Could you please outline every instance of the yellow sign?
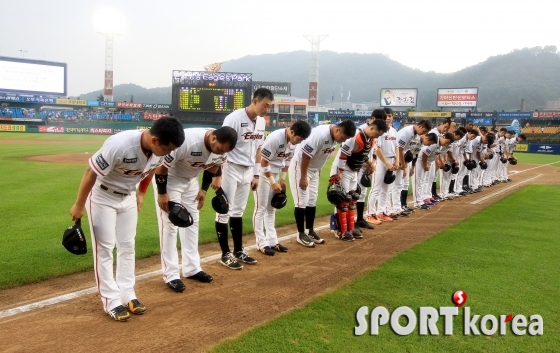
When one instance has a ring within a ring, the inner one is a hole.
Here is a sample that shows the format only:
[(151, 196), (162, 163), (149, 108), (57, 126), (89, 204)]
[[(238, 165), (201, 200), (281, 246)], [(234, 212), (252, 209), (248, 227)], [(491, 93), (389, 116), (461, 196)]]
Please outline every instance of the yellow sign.
[(85, 100), (67, 99), (56, 99), (56, 104), (75, 105), (87, 106), (87, 101)]
[(431, 118), (451, 118), (451, 112), (414, 112), (410, 111), (412, 112), (408, 112), (408, 117), (412, 117)]
[(528, 144), (517, 144), (514, 149), (514, 151), (519, 152), (527, 152), (528, 150)]
[(0, 131), (22, 132), (24, 132), (26, 131), (26, 126), (24, 125), (12, 125), (0, 124)]

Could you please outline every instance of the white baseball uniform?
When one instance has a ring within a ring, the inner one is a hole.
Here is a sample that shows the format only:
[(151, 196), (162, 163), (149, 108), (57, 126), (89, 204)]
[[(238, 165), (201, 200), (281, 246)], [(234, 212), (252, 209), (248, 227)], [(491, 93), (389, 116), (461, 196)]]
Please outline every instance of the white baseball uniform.
[[(388, 215), (389, 201), (388, 199), (389, 185), (384, 183), (384, 179), (387, 169), (384, 163), (383, 164), (378, 157), (378, 162), (376, 165), (375, 176), (368, 200), (367, 213), (369, 215), (380, 215), (384, 213)], [(390, 128), (387, 132), (377, 139), (376, 146), (381, 149), (387, 162), (391, 164), (395, 164), (395, 157), (397, 142), (397, 136), (395, 128)], [(394, 186), (394, 183), (390, 184)]]
[(257, 117), (255, 122), (251, 121), (246, 112), (246, 107), (235, 111), (230, 114), (224, 119), (223, 126), (229, 126), (236, 130), (238, 137), (236, 147), (228, 153), (228, 161), (224, 166), (222, 172), (222, 188), (229, 202), (230, 209), (228, 214), (220, 214), (216, 213), (216, 222), (227, 224), (230, 217), (242, 217), (247, 203), (251, 184), (254, 174), (253, 170), (255, 163), (256, 152), (263, 143), (266, 123), (263, 117)]
[[(292, 194), (296, 208), (316, 207), (319, 182), (319, 173), (329, 157), (335, 150), (336, 142), (332, 135), (331, 128), (335, 125), (320, 125), (312, 129), (310, 136), (296, 147), (293, 158), (288, 170), (290, 184)], [(302, 190), (299, 185), (301, 177), (301, 160), (304, 153), (311, 158), (309, 164), (307, 175), (308, 183), (306, 190)]]
[(481, 170), (479, 166), (478, 167), (479, 159), (477, 155), (477, 152), (481, 154), (483, 149), (483, 145), (481, 141), (481, 136), (477, 136), (471, 141), (472, 155), (472, 160), (476, 161), (477, 166), (471, 171), (471, 178), (470, 182), (472, 189), (477, 189), (480, 185), (480, 180)]
[[(498, 158), (497, 163), (498, 164), (497, 171), (497, 180), (502, 181), (508, 180), (507, 179), (507, 163), (502, 163)], [(506, 151), (506, 137), (502, 136), (498, 138), (498, 144), (499, 148), (498, 157), (503, 158), (501, 157), (505, 158), (506, 154), (505, 149)]]
[(432, 179), (430, 173), (430, 167), (428, 171), (424, 170), (422, 159), (423, 155), (427, 155), (427, 163), (428, 167), (434, 162), (438, 155), (439, 147), (439, 138), (437, 143), (427, 146), (422, 146), (417, 159), (414, 176), (415, 180), (414, 184), (415, 188), (415, 206), (419, 206), (423, 205), (425, 199), (431, 198), (431, 187)]
[(464, 166), (463, 162), (465, 161), (464, 154), (468, 152), (465, 151), (470, 144), (466, 133), (458, 142), (458, 147), (459, 159), (457, 159), (459, 166), (459, 171), (456, 178), (455, 189), (455, 193), (459, 193), (463, 192), (463, 180), (465, 176), (470, 171)]
[[(106, 312), (120, 305), (126, 305), (130, 300), (137, 299), (134, 289), (135, 281), (135, 238), (138, 214), (136, 198), (136, 185), (154, 169), (158, 166), (162, 158), (151, 153), (146, 154), (141, 146), (141, 137), (144, 131), (132, 130), (118, 133), (108, 138), (101, 147), (89, 160), (89, 166), (98, 175), (95, 184), (87, 199), (86, 205), (91, 233), (95, 276), (99, 294)], [(113, 251), (116, 245), (117, 251), (116, 281), (113, 275)]]
[[(414, 154), (417, 154), (421, 143), (421, 137), (416, 133), (414, 129), (414, 125), (410, 125), (398, 131), (397, 136), (397, 144), (398, 148), (403, 148), (403, 155), (409, 151)], [(408, 191), (409, 183), (409, 175), (411, 166), (411, 162), (408, 162), (404, 171), (401, 171), (401, 178), (397, 177), (395, 180), (395, 192), (400, 193), (404, 190)], [(397, 204), (393, 204), (394, 209), (393, 213), (400, 213), (403, 205), (401, 205), (399, 200), (398, 206), (397, 208)]]
[[(253, 226), (256, 239), (257, 247), (261, 249), (267, 246), (274, 247), (278, 242), (275, 226), (275, 215), (276, 209), (271, 206), (271, 201), (274, 195), (269, 181), (260, 167), (260, 180), (257, 190), (253, 192), (255, 203), (255, 207), (253, 215)], [(282, 169), (286, 166), (289, 166), (295, 150), (296, 145), (291, 144), (288, 140), (287, 132), (288, 128), (276, 130), (269, 134), (262, 146), (261, 153), (261, 160), (267, 160), (271, 169), (271, 175), (277, 182)]]
[(198, 251), (199, 223), (199, 210), (197, 210), (198, 203), (195, 199), (199, 191), (198, 175), (204, 170), (221, 165), (227, 160), (227, 154), (217, 155), (208, 150), (205, 145), (205, 137), (215, 129), (199, 128), (184, 129), (185, 141), (180, 147), (164, 157), (163, 164), (168, 170), (167, 193), (171, 201), (183, 204), (193, 219), (193, 224), (187, 228), (174, 226), (169, 220), (168, 214), (160, 209), (157, 200), (157, 187), (154, 179), (153, 185), (160, 241), (161, 257), (163, 279), (166, 283), (180, 278), (177, 248), (177, 232), (178, 230), (181, 247), (182, 271), (184, 277), (189, 277), (201, 271), (200, 258)]

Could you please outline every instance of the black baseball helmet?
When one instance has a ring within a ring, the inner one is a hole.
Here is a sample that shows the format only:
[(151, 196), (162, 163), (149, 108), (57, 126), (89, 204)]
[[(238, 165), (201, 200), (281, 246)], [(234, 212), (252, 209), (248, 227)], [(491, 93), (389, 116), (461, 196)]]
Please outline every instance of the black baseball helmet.
[(394, 182), (396, 178), (396, 176), (394, 172), (389, 170), (388, 169), (384, 177), (384, 183), (386, 184), (390, 184)]
[(508, 161), (509, 160), (504, 157), (503, 157), (501, 158), (500, 159), (501, 163), (506, 164)]
[(220, 214), (227, 214), (229, 211), (229, 201), (222, 188), (219, 188), (216, 192), (215, 196), (212, 200), (212, 206), (215, 211)]
[(179, 227), (187, 227), (191, 226), (194, 222), (192, 216), (188, 211), (185, 206), (180, 203), (169, 201), (168, 203), (169, 209), (169, 213), (168, 215), (170, 222)]
[(340, 184), (333, 184), (328, 187), (327, 192), (327, 198), (330, 203), (336, 206), (339, 206), (342, 202), (349, 201), (351, 200), (351, 196), (346, 193), (343, 188)]
[(365, 187), (371, 187), (372, 185), (371, 176), (365, 173), (363, 173), (361, 178), (360, 180), (360, 184)]
[(482, 170), (488, 169), (487, 168), (488, 166), (486, 162), (482, 161), (478, 163), (480, 164), (479, 165)]
[(78, 255), (82, 255), (87, 253), (87, 245), (85, 236), (81, 227), (81, 219), (78, 219), (75, 224), (69, 227), (64, 231), (63, 235), (62, 244), (67, 250), (73, 254)]
[(449, 172), (452, 168), (450, 164), (445, 164), (443, 168), (442, 168), (444, 172)]
[(276, 194), (272, 197), (271, 202), (271, 206), (277, 209), (281, 209), (286, 206), (287, 202), (287, 197), (285, 191), (283, 191), (281, 192)]
[(408, 163), (412, 161), (414, 157), (412, 152), (410, 150), (408, 151), (404, 154), (404, 159), (406, 163)]
[(475, 169), (477, 165), (475, 161), (473, 160), (469, 160), (471, 161), (467, 161), (466, 166), (466, 167), (469, 171)]

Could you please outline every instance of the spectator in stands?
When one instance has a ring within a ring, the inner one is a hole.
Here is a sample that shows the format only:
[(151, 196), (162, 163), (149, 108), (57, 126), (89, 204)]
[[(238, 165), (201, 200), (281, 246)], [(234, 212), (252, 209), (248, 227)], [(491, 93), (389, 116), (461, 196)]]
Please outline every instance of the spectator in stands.
[(544, 127), (541, 127), (541, 133), (544, 133)]

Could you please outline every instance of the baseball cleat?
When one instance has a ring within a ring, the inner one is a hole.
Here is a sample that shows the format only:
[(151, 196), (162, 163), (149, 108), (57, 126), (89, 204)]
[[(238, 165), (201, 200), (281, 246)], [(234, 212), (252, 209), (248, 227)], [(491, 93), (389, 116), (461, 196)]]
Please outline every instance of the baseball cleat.
[(374, 226), (364, 220), (357, 221), (355, 225), (361, 228), (370, 229), (374, 229)]
[(359, 232), (355, 231), (357, 230), (355, 228), (351, 233), (354, 239), (363, 239), (363, 235)]
[(229, 252), (221, 258), (220, 263), (229, 268), (233, 270), (241, 270), (244, 266), (238, 262), (235, 258), (231, 252)]
[(174, 279), (176, 280), (172, 280), (166, 283), (168, 287), (174, 291), (179, 293), (183, 292), (186, 288), (183, 282), (179, 279)]
[(194, 275), (186, 277), (189, 279), (197, 280), (203, 283), (209, 283), (213, 281), (213, 277), (203, 271), (200, 271)]
[(134, 300), (129, 301), (128, 306), (128, 310), (132, 313), (138, 315), (140, 315), (146, 312), (146, 307), (142, 304), (136, 299), (132, 299)]
[(325, 242), (325, 240), (319, 237), (314, 230), (309, 230), (308, 235), (309, 239), (315, 243), (318, 244), (324, 244)]
[(256, 264), (257, 262), (257, 260), (249, 256), (248, 255), (244, 250), (239, 251), (233, 253), (233, 254), (237, 260), (244, 262), (248, 264)]
[(366, 216), (366, 222), (371, 223), (376, 225), (380, 225), (382, 222), (378, 218), (376, 215), (373, 214), (371, 215)]
[(278, 244), (275, 245), (271, 248), (274, 250), (278, 252), (288, 252), (288, 248), (278, 243)]
[(269, 246), (265, 246), (265, 247), (259, 249), (259, 251), (266, 255), (273, 256), (275, 255), (275, 251)]
[(354, 237), (353, 237), (352, 233), (347, 231), (348, 232), (343, 233), (339, 232), (335, 233), (335, 236), (341, 240), (343, 241), (347, 241), (349, 242), (354, 241)]
[(379, 214), (381, 215), (377, 215), (377, 218), (382, 221), (385, 222), (392, 222), (393, 220), (393, 219), (384, 214)]
[(308, 236), (305, 232), (300, 232), (296, 238), (296, 241), (302, 245), (308, 247), (314, 247), (315, 245), (315, 244)]
[(129, 320), (131, 316), (127, 309), (122, 305), (120, 305), (116, 307), (110, 310), (109, 310), (107, 314), (113, 319), (117, 321), (125, 322)]

